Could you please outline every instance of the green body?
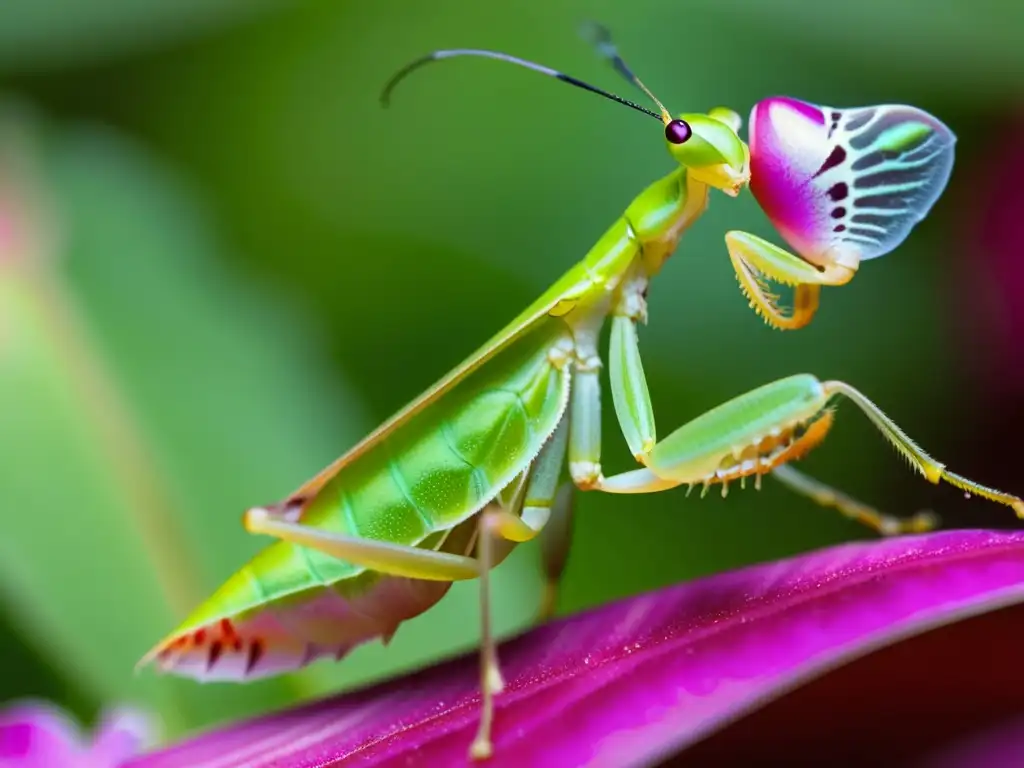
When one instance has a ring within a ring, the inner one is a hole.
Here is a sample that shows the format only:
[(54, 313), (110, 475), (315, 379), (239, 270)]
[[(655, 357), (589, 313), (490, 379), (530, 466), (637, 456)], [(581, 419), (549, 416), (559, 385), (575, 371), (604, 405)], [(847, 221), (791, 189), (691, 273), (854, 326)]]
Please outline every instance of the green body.
[[(839, 394), (853, 401), (928, 481), (946, 482), (1024, 513), (1024, 501), (949, 472), (911, 441), (878, 407), (850, 385), (799, 374), (765, 385), (699, 416), (659, 441), (639, 349), (637, 326), (647, 321), (647, 288), (688, 228), (705, 210), (712, 187), (735, 197), (747, 184), (796, 254), (742, 231), (726, 232), (726, 246), (741, 288), (754, 309), (776, 329), (800, 329), (815, 316), (822, 287), (848, 284), (862, 261), (893, 250), (938, 197), (952, 164), (952, 136), (942, 124), (919, 110), (897, 106), (835, 111), (780, 96), (762, 101), (752, 110), (750, 146), (739, 139), (740, 117), (723, 107), (674, 119), (622, 60), (604, 33), (595, 40), (617, 70), (659, 105), (658, 114), (544, 66), (492, 51), (456, 49), (435, 52), (406, 66), (387, 86), (384, 99), (398, 80), (427, 62), (468, 55), (505, 60), (623, 103), (658, 120), (676, 169), (644, 190), (582, 259), (520, 315), (458, 367), (284, 501), (246, 512), (246, 530), (278, 539), (248, 563), (150, 654), (164, 670), (202, 680), (246, 680), (299, 668), (322, 656), (340, 658), (355, 646), (377, 637), (386, 643), (402, 622), (432, 607), (456, 579), (479, 579), (481, 600), (481, 718), (469, 755), (482, 759), (492, 754), (493, 696), (504, 688), (490, 622), (489, 573), (517, 544), (539, 537), (547, 585), (540, 618), (549, 617), (569, 546), (572, 489), (647, 494), (686, 485), (720, 485), (724, 496), (731, 481), (771, 474), (791, 489), (885, 533), (923, 530), (932, 523), (926, 516), (900, 522), (786, 465), (820, 443), (833, 423), (829, 402)], [(607, 320), (611, 322), (608, 369), (614, 409), (623, 437), (641, 468), (606, 477), (601, 469), (602, 361), (597, 341)], [(768, 281), (794, 287), (792, 311), (780, 307)], [(567, 463), (571, 483), (559, 484)]]
[[(356, 537), (463, 554), (468, 550), (467, 538), (448, 534), (477, 513), (529, 467), (567, 409), (572, 366), (558, 359), (573, 355), (576, 337), (597, 334), (626, 275), (653, 275), (675, 249), (681, 234), (706, 208), (709, 189), (680, 168), (645, 189), (588, 253), (528, 308), (471, 357), (277, 508), (279, 514), (302, 524)], [(301, 545), (280, 541), (265, 548), (194, 612), (162, 647), (176, 646), (174, 671), (206, 679), (233, 679), (279, 673), (323, 655), (339, 656), (355, 645), (378, 636), (388, 638), (400, 622), (426, 610), (445, 594), (448, 584), (384, 576)], [(248, 666), (221, 649), (210, 664), (210, 642), (225, 619), (245, 649), (257, 637), (260, 658)], [(393, 594), (404, 589), (417, 594), (399, 601)]]

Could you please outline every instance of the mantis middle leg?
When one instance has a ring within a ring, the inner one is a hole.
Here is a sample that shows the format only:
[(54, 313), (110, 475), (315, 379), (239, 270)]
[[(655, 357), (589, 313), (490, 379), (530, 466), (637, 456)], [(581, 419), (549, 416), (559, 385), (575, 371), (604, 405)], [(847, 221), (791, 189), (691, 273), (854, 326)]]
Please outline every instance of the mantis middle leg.
[(565, 494), (557, 495), (558, 481), (565, 458), (568, 435), (569, 415), (565, 415), (533, 464), (522, 494), (507, 507), (491, 505), (481, 515), (477, 554), (480, 570), (480, 589), (482, 644), (480, 659), (481, 667), (482, 712), (478, 731), (470, 750), (474, 758), (486, 758), (492, 754), (491, 733), (493, 717), (493, 697), (504, 688), (491, 621), (490, 590), (490, 573), (496, 563), (495, 545), (500, 539), (519, 543), (529, 541), (542, 532), (552, 516), (552, 510), (558, 500), (565, 504)]

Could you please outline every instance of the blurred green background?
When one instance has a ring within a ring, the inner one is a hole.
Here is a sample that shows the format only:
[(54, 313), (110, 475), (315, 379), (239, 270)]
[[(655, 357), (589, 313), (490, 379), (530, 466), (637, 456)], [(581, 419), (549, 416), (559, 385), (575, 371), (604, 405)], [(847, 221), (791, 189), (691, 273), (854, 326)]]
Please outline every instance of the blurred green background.
[[(957, 456), (984, 404), (952, 338), (962, 311), (953, 274), (964, 265), (959, 220), (972, 204), (972, 185), (997, 158), (988, 130), (1024, 104), (1024, 6), (1000, 0), (862, 0), (840, 3), (757, 0), (478, 2), (145, 0), (6, 0), (0, 7), (0, 500), (0, 697), (47, 696), (91, 720), (100, 706), (130, 701), (157, 709), (166, 737), (361, 683), (472, 647), (478, 636), (475, 587), (459, 584), (436, 609), (402, 627), (390, 647), (365, 646), (343, 662), (252, 686), (206, 685), (132, 671), (137, 659), (263, 543), (240, 528), (242, 510), (286, 495), (484, 341), (581, 256), (641, 189), (671, 167), (658, 127), (634, 113), (515, 68), (480, 60), (447, 61), (404, 83), (387, 112), (377, 102), (380, 86), (404, 62), (438, 47), (489, 47), (528, 57), (633, 97), (577, 34), (580, 22), (595, 18), (611, 28), (631, 65), (674, 113), (730, 105), (745, 115), (758, 99), (781, 92), (828, 105), (910, 102), (941, 116), (959, 135), (957, 167), (945, 197), (897, 254), (865, 265), (848, 288), (826, 291), (816, 322), (798, 334), (771, 332), (749, 311), (737, 288), (721, 236), (727, 228), (774, 236), (749, 194), (736, 201), (720, 195), (652, 287), (642, 343), (661, 434), (723, 400), (777, 377), (804, 370), (856, 384), (941, 458)], [(641, 497), (582, 495), (559, 612), (568, 613), (693, 577), (871, 534), (766, 482), (764, 490), (686, 499), (681, 491)], [(950, 525), (1012, 525), (1009, 514), (919, 482), (852, 408), (846, 407), (829, 442), (805, 464), (821, 478), (901, 514), (933, 505)], [(499, 629), (508, 634), (528, 626), (538, 597), (537, 547), (525, 545), (496, 573)], [(608, 408), (605, 456), (610, 470), (631, 466)], [(1017, 477), (988, 475), (978, 479), (1013, 489)]]

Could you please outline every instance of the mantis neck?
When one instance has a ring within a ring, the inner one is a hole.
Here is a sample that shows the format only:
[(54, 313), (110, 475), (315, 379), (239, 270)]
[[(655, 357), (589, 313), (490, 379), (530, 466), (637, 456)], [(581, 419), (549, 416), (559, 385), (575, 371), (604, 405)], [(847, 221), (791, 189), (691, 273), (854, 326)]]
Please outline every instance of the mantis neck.
[(707, 208), (709, 195), (708, 185), (693, 178), (685, 168), (680, 167), (652, 184), (636, 197), (627, 209), (624, 215), (641, 247), (643, 268), (649, 277), (657, 274), (666, 260), (675, 250), (682, 235), (688, 227), (700, 217)]

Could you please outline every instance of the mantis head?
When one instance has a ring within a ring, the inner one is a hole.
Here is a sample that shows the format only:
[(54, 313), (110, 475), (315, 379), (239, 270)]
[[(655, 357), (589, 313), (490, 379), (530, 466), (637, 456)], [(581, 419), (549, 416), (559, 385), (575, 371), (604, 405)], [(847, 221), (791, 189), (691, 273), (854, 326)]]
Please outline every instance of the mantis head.
[(719, 107), (705, 114), (687, 113), (665, 123), (665, 133), (667, 148), (676, 161), (687, 168), (693, 178), (718, 189), (735, 198), (750, 179), (750, 153), (748, 147), (737, 135), (742, 121), (739, 116), (731, 110)]

